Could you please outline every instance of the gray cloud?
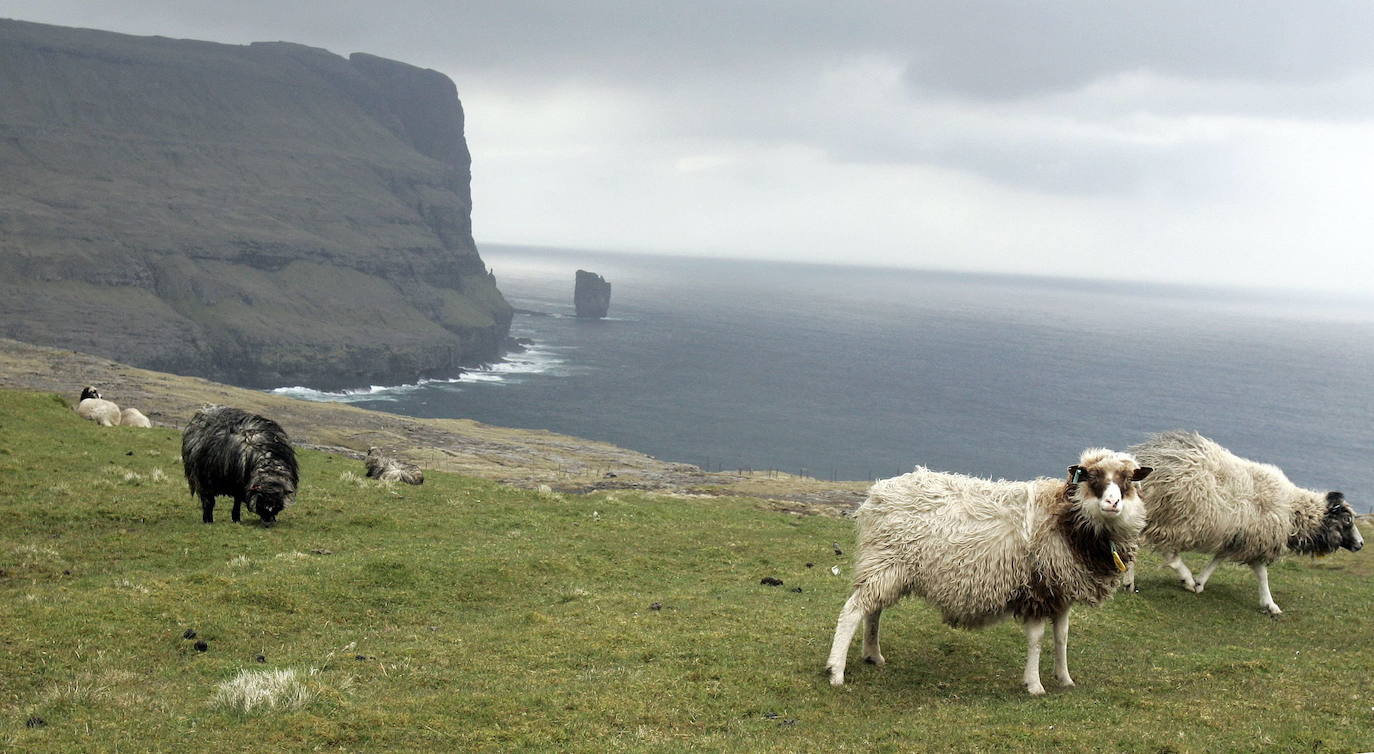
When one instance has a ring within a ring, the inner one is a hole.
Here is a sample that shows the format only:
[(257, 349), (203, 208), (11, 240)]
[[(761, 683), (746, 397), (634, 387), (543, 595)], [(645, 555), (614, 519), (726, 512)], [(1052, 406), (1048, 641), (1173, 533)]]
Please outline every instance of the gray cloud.
[[(56, 0), (5, 0), (0, 15), (35, 21), (235, 43), (285, 39), (346, 53), (364, 51), (440, 70), (454, 78), (468, 110), (478, 196), (477, 226), (505, 239), (680, 250), (687, 239), (727, 254), (730, 239), (700, 235), (674, 211), (695, 202), (701, 215), (726, 219), (740, 253), (755, 252), (770, 239), (800, 255), (833, 253), (814, 238), (863, 239), (862, 248), (918, 249), (959, 248), (968, 264), (994, 265), (1004, 241), (985, 230), (1007, 216), (1046, 229), (1040, 249), (1031, 238), (1019, 262), (1056, 268), (1095, 248), (1116, 247), (1215, 259), (1215, 275), (1234, 274), (1236, 257), (1258, 253), (1280, 277), (1282, 255), (1295, 247), (1333, 249), (1332, 256), (1363, 248), (1369, 231), (1352, 198), (1368, 194), (1371, 167), (1363, 157), (1374, 106), (1374, 8), (1362, 0), (1209, 0), (998, 2), (960, 0), (823, 2), (819, 0), (707, 0), (691, 3), (506, 0), (451, 2), (348, 0), (312, 3), (126, 0), (118, 5)], [(911, 251), (911, 264), (939, 263), (945, 256)], [(549, 196), (533, 220), (529, 195)], [(904, 252), (890, 250), (871, 259), (890, 263)], [(941, 214), (908, 210), (928, 206), (951, 208)], [(796, 238), (777, 235), (793, 224)]]
[(472, 67), (536, 73), (545, 78), (591, 76), (617, 79), (629, 85), (660, 85), (674, 78), (762, 70), (800, 60), (813, 62), (867, 53), (890, 55), (906, 63), (910, 80), (919, 88), (973, 97), (1016, 98), (1067, 90), (1125, 71), (1148, 70), (1177, 77), (1259, 82), (1316, 82), (1370, 67), (1374, 53), (1367, 41), (1374, 32), (1374, 6), (1358, 0), (1293, 3), (1282, 0), (1162, 0), (1144, 3), (1086, 0), (1028, 3), (1011, 0), (929, 0), (907, 3), (862, 0), (840, 4), (819, 0), (746, 2), (707, 0), (691, 3), (648, 3), (625, 0), (458, 2), (343, 0), (315, 3), (137, 0), (107, 6), (70, 0), (9, 0), (0, 12), (14, 17), (145, 33), (193, 36), (237, 43), (281, 37), (349, 52), (359, 49)]
[(1276, 0), (1193, 2), (1182, 0), (1136, 3), (1080, 1), (1037, 3), (945, 3), (932, 15), (942, 23), (922, 26), (938, 32), (921, 35), (906, 74), (915, 88), (978, 98), (1012, 99), (1072, 90), (1117, 74), (1145, 71), (1182, 79), (1261, 83), (1316, 83), (1370, 68), (1374, 56), (1367, 41), (1374, 30), (1374, 6), (1358, 2), (1293, 3)]

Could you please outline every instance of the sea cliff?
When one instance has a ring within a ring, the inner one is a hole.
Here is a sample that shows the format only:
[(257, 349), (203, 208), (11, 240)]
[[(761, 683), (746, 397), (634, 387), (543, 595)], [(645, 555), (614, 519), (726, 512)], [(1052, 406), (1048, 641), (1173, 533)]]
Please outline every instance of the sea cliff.
[(0, 20), (0, 264), (0, 336), (107, 356), (135, 365), (257, 387), (297, 384), (331, 388), (453, 374), (463, 365), (496, 359), (513, 314), (477, 252), (471, 229), (470, 157), (464, 138), (464, 115), (453, 81), (437, 72), (357, 52), (346, 58), (324, 50), (283, 42), (235, 45), (128, 35)]

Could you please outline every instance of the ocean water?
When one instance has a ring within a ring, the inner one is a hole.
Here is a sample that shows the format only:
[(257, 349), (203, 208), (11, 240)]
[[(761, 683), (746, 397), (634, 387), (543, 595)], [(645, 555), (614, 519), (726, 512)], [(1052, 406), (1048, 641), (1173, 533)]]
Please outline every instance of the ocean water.
[[(825, 478), (872, 479), (904, 473), (916, 465), (995, 478), (1060, 476), (1086, 446), (1124, 448), (1157, 430), (1193, 428), (1247, 457), (1277, 464), (1300, 486), (1343, 490), (1361, 511), (1374, 508), (1374, 391), (1374, 300), (1314, 293), (1262, 292), (1141, 284), (1128, 277), (1100, 281), (997, 276), (485, 246), (482, 252), (510, 303), (531, 313), (517, 314), (511, 334), (536, 341), (528, 352), (454, 380), (335, 393), (285, 387), (281, 392), (315, 400), (336, 400), (414, 416), (471, 418), (498, 425), (543, 429), (611, 442), (662, 458), (716, 468), (773, 468)], [(605, 275), (614, 287), (609, 319), (578, 321), (572, 310), (573, 275), (578, 267)]]

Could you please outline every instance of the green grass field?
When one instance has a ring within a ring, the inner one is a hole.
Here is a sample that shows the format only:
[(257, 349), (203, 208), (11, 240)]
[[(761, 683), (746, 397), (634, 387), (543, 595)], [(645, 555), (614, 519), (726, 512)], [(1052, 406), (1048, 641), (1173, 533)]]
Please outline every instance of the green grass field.
[[(919, 601), (904, 602), (884, 620), (886, 668), (851, 661), (847, 686), (831, 689), (821, 672), (837, 613), (848, 592), (849, 554), (834, 556), (830, 543), (853, 540), (849, 521), (769, 512), (757, 501), (611, 493), (579, 497), (527, 491), (444, 473), (429, 473), (424, 487), (389, 486), (362, 479), (360, 462), (303, 451), (300, 498), (274, 528), (232, 524), (222, 500), (215, 525), (204, 525), (181, 476), (178, 434), (164, 429), (101, 428), (80, 420), (57, 396), (0, 391), (0, 746), (18, 751), (535, 750), (880, 751), (1357, 751), (1374, 749), (1373, 563), (1367, 552), (1284, 562), (1272, 569), (1273, 594), (1286, 613), (1276, 621), (1259, 613), (1248, 568), (1225, 566), (1200, 596), (1184, 593), (1156, 557), (1142, 562), (1141, 593), (1075, 612), (1069, 663), (1079, 687), (1031, 699), (1019, 684), (1025, 641), (1012, 622), (975, 633), (948, 629)], [(277, 709), (245, 708), (231, 696), (241, 671), (290, 671)], [(765, 575), (786, 581), (782, 588), (759, 585)], [(1048, 642), (1043, 673), (1052, 683)]]

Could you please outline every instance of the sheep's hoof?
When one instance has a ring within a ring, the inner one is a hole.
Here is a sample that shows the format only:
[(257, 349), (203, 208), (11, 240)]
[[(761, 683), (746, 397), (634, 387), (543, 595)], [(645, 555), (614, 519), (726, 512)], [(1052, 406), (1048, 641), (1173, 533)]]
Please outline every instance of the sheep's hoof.
[(1195, 593), (1199, 594), (1203, 593), (1204, 589), (1204, 583), (1196, 583), (1193, 589)]
[(1071, 678), (1067, 680), (1060, 680), (1060, 686), (1065, 689), (1077, 687), (1075, 683)]
[(885, 658), (880, 655), (874, 656), (867, 656), (863, 658), (865, 663), (877, 666), (881, 666), (885, 664)]
[(1037, 683), (1033, 685), (1028, 684), (1027, 689), (1030, 695), (1035, 696), (1045, 695), (1046, 691), (1042, 684)]
[(837, 673), (832, 670), (829, 673), (829, 681), (831, 686), (836, 687), (842, 686), (844, 682), (843, 675), (842, 673)]
[(1272, 617), (1277, 617), (1282, 614), (1282, 610), (1275, 604), (1272, 603), (1267, 605), (1262, 605), (1262, 610)]

